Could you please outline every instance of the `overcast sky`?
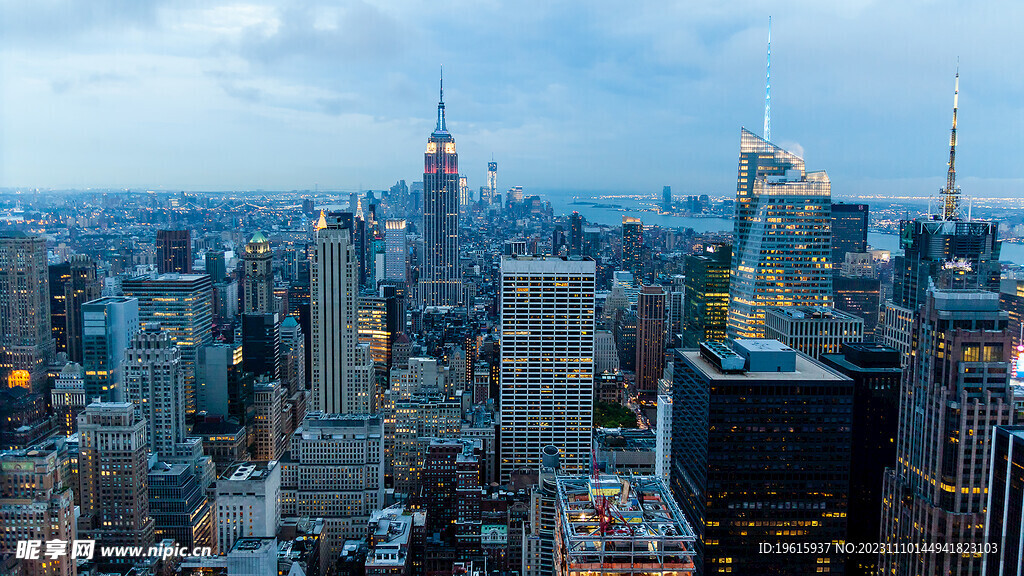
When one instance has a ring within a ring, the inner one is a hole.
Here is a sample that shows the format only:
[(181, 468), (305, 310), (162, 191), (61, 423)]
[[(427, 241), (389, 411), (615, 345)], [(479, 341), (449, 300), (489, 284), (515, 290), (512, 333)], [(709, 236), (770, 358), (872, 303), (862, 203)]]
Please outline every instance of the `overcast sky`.
[(767, 19), (772, 14), (772, 140), (805, 156), (808, 168), (828, 170), (835, 195), (933, 193), (945, 181), (954, 71), (959, 56), (961, 76), (958, 173), (966, 195), (1024, 195), (1021, 152), (1024, 147), (1023, 1), (973, 2), (899, 0), (705, 1), (388, 1), (179, 2), (132, 0), (0, 0), (0, 186), (199, 189), (381, 189), (399, 179), (420, 180), (424, 145), (435, 121), (439, 66), (444, 65), (448, 127), (456, 138), (462, 170), (474, 190), (482, 184), (491, 154), (499, 163), (499, 188), (654, 191), (669, 183), (676, 193), (734, 194), (740, 126), (762, 132)]

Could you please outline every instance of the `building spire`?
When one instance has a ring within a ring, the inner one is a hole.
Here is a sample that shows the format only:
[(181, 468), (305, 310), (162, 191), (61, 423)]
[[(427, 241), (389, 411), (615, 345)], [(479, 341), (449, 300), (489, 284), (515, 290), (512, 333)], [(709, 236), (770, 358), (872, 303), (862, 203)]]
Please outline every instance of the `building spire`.
[(771, 140), (770, 128), (770, 53), (771, 31), (771, 16), (769, 16), (768, 31), (767, 54), (766, 79), (766, 93), (764, 119), (763, 130), (763, 136), (764, 140), (769, 141)]
[(438, 113), (436, 131), (447, 131), (446, 127), (444, 109), (445, 108), (443, 100), (443, 66), (441, 67), (440, 86), (440, 92), (438, 108)]
[(950, 154), (948, 164), (947, 180), (946, 187), (940, 192), (944, 199), (943, 212), (943, 220), (954, 220), (958, 218), (960, 189), (956, 187), (955, 178), (955, 159), (958, 101), (959, 79), (958, 63), (957, 65), (955, 80), (953, 111), (953, 116), (950, 140)]

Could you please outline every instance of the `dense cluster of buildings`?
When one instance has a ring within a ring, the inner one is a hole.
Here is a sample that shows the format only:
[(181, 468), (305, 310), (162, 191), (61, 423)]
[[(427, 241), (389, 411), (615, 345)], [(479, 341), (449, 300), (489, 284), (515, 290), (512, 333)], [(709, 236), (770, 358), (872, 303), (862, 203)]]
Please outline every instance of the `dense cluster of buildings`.
[[(867, 245), (868, 206), (832, 202), (829, 176), (805, 169), (803, 158), (742, 130), (732, 235), (650, 226), (632, 215), (614, 227), (554, 213), (550, 204), (516, 186), (501, 197), (494, 160), (475, 199), (461, 172), (441, 93), (435, 129), (427, 141), (422, 181), (359, 194), (301, 193), (295, 198), (93, 193), (62, 199), (42, 195), (0, 234), (0, 572), (25, 575), (136, 574), (480, 576), (788, 574), (1016, 574), (1020, 568), (1022, 394), (1016, 362), (1024, 298), (1015, 270), (1001, 262), (996, 223), (963, 219), (957, 207), (952, 151), (943, 213), (904, 221), (903, 254), (894, 258)], [(26, 541), (93, 541), (105, 546), (180, 547), (189, 553), (156, 558), (144, 554), (28, 555)], [(704, 211), (708, 197), (692, 196), (685, 211)], [(660, 210), (674, 209), (666, 186)]]

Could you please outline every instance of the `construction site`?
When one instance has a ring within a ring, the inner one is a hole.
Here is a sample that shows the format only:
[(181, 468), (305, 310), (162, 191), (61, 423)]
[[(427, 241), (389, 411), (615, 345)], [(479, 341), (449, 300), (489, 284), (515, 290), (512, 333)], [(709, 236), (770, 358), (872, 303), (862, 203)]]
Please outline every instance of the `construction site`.
[(694, 573), (695, 534), (673, 498), (665, 481), (657, 476), (623, 476), (604, 474), (589, 476), (558, 476), (557, 481), (557, 515), (554, 563), (556, 576), (612, 576), (645, 575), (689, 576)]

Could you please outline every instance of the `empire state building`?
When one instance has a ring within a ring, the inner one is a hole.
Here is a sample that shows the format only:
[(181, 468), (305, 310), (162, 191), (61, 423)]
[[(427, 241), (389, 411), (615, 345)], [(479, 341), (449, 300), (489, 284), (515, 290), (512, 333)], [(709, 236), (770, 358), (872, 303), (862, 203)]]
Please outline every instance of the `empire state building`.
[(448, 132), (445, 121), (445, 106), (443, 100), (443, 83), (442, 79), (436, 126), (427, 143), (424, 162), (423, 221), (424, 252), (422, 260), (423, 268), (419, 283), (420, 295), (424, 306), (455, 306), (461, 299), (461, 271), (459, 265), (459, 180), (458, 159), (453, 136)]

